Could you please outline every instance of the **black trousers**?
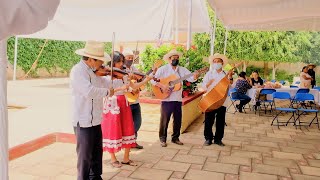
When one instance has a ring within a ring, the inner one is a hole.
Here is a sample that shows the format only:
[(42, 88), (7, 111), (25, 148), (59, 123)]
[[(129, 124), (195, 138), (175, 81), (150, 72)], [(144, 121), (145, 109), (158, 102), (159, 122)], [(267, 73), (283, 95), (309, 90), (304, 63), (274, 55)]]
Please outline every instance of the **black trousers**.
[(162, 102), (161, 105), (161, 113), (160, 122), (159, 135), (160, 141), (165, 142), (166, 142), (167, 138), (167, 131), (169, 122), (172, 114), (173, 114), (173, 128), (172, 141), (180, 140), (179, 139), (181, 126), (182, 112), (182, 102), (173, 101), (171, 102)]
[(80, 127), (78, 123), (78, 126), (74, 128), (76, 136), (77, 141), (77, 145), (76, 149), (78, 158), (77, 166), (78, 176), (77, 180), (102, 180), (101, 176), (102, 174), (102, 158), (103, 154), (102, 145), (102, 134), (101, 127), (100, 125), (91, 127), (85, 128)]
[[(224, 135), (225, 122), (226, 108), (227, 107), (222, 106), (221, 107), (217, 109), (210, 112), (206, 112), (205, 115), (205, 119), (204, 124), (205, 122), (204, 131), (204, 135), (206, 140), (210, 140), (211, 142), (214, 138), (215, 143), (221, 141)], [(215, 136), (213, 136), (213, 133), (212, 128), (215, 121), (216, 119), (216, 129)]]
[(139, 103), (135, 104), (130, 105), (131, 110), (134, 124), (135, 133), (136, 137), (138, 136), (138, 132), (141, 126), (142, 120), (141, 111), (141, 107)]

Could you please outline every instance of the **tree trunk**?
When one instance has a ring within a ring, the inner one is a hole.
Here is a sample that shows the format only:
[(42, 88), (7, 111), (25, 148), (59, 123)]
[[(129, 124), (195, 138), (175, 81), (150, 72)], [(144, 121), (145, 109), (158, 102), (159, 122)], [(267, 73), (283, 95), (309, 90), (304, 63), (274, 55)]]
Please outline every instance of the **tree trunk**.
[(264, 77), (267, 81), (269, 79), (268, 76), (269, 76), (268, 71), (268, 62), (264, 62)]
[(245, 73), (248, 66), (249, 62), (249, 61), (244, 61), (243, 64), (243, 70)]
[(272, 76), (273, 81), (274, 80), (276, 79), (275, 75), (276, 77), (276, 73), (277, 67), (279, 63), (275, 62), (273, 62)]

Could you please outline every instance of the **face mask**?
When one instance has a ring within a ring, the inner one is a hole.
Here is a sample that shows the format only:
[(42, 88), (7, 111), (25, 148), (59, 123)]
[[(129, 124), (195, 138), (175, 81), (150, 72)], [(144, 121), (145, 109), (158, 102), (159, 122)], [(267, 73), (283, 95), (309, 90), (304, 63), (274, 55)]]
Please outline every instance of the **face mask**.
[(222, 64), (220, 63), (213, 63), (213, 69), (218, 70), (222, 68)]
[(179, 59), (173, 59), (171, 65), (173, 66), (177, 66), (179, 63)]
[(98, 70), (94, 67), (90, 67), (90, 69), (94, 72), (96, 72)]
[(125, 63), (126, 67), (132, 67), (130, 66), (134, 63), (133, 62), (131, 59), (130, 61), (126, 60)]

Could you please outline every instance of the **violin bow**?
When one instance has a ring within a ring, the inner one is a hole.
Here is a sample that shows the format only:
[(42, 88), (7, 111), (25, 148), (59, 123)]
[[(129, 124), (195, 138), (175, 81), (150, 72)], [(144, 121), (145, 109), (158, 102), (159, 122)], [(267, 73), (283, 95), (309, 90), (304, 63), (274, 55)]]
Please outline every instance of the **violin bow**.
[(113, 32), (112, 39), (112, 46), (111, 61), (111, 86), (113, 89), (113, 66), (114, 52), (114, 48), (115, 44), (114, 46), (115, 42), (115, 32)]

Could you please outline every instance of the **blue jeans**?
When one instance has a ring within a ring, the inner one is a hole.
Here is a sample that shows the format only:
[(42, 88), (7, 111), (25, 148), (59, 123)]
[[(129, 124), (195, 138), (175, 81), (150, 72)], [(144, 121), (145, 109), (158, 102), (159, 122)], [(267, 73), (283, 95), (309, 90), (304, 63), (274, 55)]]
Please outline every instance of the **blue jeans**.
[(137, 133), (139, 130), (141, 126), (142, 121), (141, 112), (141, 108), (139, 103), (135, 104), (132, 104), (130, 105), (132, 113), (133, 120), (134, 124), (135, 134), (137, 138)]
[(240, 100), (239, 109), (240, 110), (242, 110), (243, 106), (244, 106), (250, 102), (251, 100), (251, 98), (245, 94), (236, 92), (232, 94), (232, 97), (236, 99), (242, 99), (244, 100)]

